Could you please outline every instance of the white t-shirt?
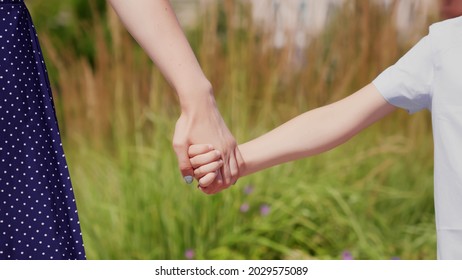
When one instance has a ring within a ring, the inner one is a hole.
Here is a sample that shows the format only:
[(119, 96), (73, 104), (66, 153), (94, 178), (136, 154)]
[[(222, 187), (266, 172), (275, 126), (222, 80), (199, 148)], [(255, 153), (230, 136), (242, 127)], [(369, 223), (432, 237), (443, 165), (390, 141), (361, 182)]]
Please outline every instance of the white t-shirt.
[(432, 117), (434, 144), (434, 185), (438, 255), (438, 259), (462, 259), (462, 16), (434, 24), (430, 28), (429, 34), (420, 41), (404, 56), (394, 65), (388, 68), (375, 79), (373, 83), (386, 100), (392, 105), (403, 108), (412, 113), (425, 108), (431, 111)]

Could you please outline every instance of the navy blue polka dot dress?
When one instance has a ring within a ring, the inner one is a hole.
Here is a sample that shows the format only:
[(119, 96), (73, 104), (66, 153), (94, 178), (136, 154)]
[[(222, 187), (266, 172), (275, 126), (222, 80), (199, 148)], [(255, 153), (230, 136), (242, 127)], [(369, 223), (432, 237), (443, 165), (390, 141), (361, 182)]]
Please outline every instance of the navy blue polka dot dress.
[(0, 259), (84, 259), (85, 255), (75, 201), (68, 170), (62, 147), (47, 73), (34, 27), (23, 0), (0, 0)]

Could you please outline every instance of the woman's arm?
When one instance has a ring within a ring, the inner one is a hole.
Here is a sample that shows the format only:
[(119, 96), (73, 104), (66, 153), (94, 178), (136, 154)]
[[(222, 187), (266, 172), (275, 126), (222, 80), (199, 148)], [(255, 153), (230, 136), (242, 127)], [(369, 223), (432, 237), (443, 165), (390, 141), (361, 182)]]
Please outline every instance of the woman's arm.
[(236, 142), (226, 126), (216, 106), (211, 84), (205, 76), (181, 28), (169, 2), (165, 0), (139, 0), (135, 1), (119, 0), (108, 0), (129, 31), (161, 71), (178, 95), (182, 113), (176, 125), (173, 145), (178, 158), (181, 171), (184, 177), (189, 181), (188, 177), (193, 175), (187, 152), (189, 145), (195, 143), (212, 143), (216, 149), (220, 150), (224, 161), (221, 171), (222, 179), (218, 178), (213, 190), (218, 190), (228, 186), (236, 181), (241, 161)]
[(211, 88), (210, 84), (204, 75), (196, 58), (180, 26), (169, 1), (165, 0), (138, 0), (134, 1), (120, 0), (108, 0), (128, 30), (146, 52), (178, 94), (182, 108), (187, 110), (197, 97), (203, 98), (204, 95), (211, 94)]
[(345, 142), (362, 130), (390, 113), (396, 108), (385, 100), (372, 83), (352, 95), (332, 104), (309, 111), (293, 119), (269, 132), (257, 138), (239, 146), (245, 164), (241, 170), (240, 176), (245, 176), (260, 170), (279, 164), (318, 154), (331, 149)]

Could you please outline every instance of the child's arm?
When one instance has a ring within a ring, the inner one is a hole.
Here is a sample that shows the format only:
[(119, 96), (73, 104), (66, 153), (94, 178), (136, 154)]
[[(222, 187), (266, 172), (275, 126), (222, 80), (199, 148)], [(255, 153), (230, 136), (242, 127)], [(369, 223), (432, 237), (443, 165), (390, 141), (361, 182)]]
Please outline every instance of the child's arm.
[(312, 110), (300, 115), (260, 137), (238, 146), (244, 159), (244, 166), (239, 175), (242, 177), (263, 169), (279, 164), (318, 154), (331, 149), (345, 142), (362, 130), (390, 113), (396, 108), (385, 100), (372, 83), (353, 94), (332, 104)]
[[(350, 96), (329, 105), (315, 109), (300, 115), (260, 137), (238, 146), (244, 159), (244, 166), (241, 170), (240, 177), (245, 176), (260, 170), (282, 163), (318, 154), (331, 149), (345, 142), (363, 129), (390, 113), (396, 108), (385, 100), (374, 85), (370, 84)], [(220, 166), (220, 156), (210, 144), (190, 145), (189, 152), (190, 160), (194, 170), (194, 174), (200, 186), (206, 187), (213, 181)]]

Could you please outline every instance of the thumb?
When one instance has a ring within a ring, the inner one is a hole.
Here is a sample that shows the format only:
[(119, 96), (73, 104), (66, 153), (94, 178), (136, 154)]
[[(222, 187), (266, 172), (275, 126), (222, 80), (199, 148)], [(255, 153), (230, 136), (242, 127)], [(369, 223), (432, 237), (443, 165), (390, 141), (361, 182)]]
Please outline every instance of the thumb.
[(175, 151), (178, 161), (179, 168), (184, 180), (187, 184), (191, 184), (192, 183), (194, 179), (193, 174), (194, 176), (194, 171), (191, 165), (189, 157), (187, 151), (187, 147), (183, 145), (182, 144), (181, 148), (177, 146), (176, 148), (175, 146)]

